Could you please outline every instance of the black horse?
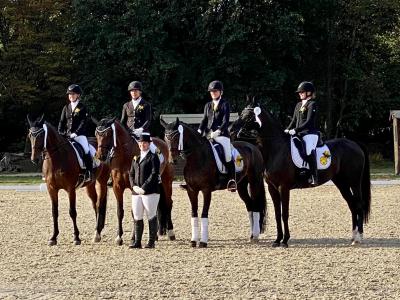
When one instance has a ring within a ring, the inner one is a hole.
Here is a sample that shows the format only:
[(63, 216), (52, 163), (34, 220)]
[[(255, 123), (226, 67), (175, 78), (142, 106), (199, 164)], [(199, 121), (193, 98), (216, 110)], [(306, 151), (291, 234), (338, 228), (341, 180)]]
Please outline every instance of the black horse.
[[(259, 146), (263, 156), (265, 167), (265, 179), (268, 184), (268, 188), (274, 204), (277, 229), (277, 237), (273, 244), (276, 248), (282, 241), (282, 246), (287, 247), (290, 236), (288, 221), (289, 215), (290, 189), (311, 187), (307, 180), (302, 180), (298, 175), (298, 170), (292, 161), (291, 156), (290, 136), (285, 134), (279, 122), (268, 112), (253, 101), (242, 112), (238, 120), (231, 125), (231, 137), (240, 139), (242, 135), (248, 139), (255, 131), (256, 142)], [(353, 244), (361, 243), (363, 235), (363, 223), (367, 222), (369, 217), (371, 201), (370, 172), (368, 154), (365, 148), (350, 140), (344, 138), (327, 140), (326, 144), (329, 148), (332, 156), (331, 166), (324, 170), (318, 170), (318, 185), (323, 184), (330, 180), (335, 184), (348, 204), (352, 216)], [(284, 226), (284, 234), (282, 230), (282, 219)]]
[[(210, 142), (189, 126), (178, 119), (174, 122), (170, 124), (161, 119), (161, 123), (165, 130), (165, 139), (171, 152), (170, 159), (175, 159), (182, 153), (185, 157), (186, 161), (184, 169), (184, 177), (187, 185), (186, 188), (191, 204), (192, 214), (192, 232), (191, 245), (195, 248), (199, 239), (198, 214), (198, 195), (200, 191), (203, 193), (204, 204), (201, 216), (201, 236), (199, 247), (207, 247), (208, 239), (208, 213), (211, 202), (211, 195), (213, 191), (226, 188), (226, 182), (221, 183), (221, 177), (216, 164)], [(244, 142), (236, 142), (232, 145), (238, 150), (243, 161), (243, 168), (241, 172), (237, 173), (237, 190), (241, 198), (244, 202), (249, 215), (250, 223), (250, 237), (252, 241), (258, 241), (259, 235), (263, 230), (265, 225), (266, 205), (266, 200), (264, 184), (262, 175), (263, 171), (262, 156), (259, 150), (254, 145)]]

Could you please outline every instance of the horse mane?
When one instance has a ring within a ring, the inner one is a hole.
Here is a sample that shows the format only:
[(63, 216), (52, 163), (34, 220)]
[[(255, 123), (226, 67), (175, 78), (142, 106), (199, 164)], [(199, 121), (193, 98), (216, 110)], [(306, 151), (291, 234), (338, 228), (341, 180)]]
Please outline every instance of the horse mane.
[(272, 124), (274, 126), (283, 131), (283, 127), (280, 121), (276, 118), (272, 112), (266, 109), (264, 105), (262, 105), (260, 106), (263, 112), (268, 115), (268, 118)]

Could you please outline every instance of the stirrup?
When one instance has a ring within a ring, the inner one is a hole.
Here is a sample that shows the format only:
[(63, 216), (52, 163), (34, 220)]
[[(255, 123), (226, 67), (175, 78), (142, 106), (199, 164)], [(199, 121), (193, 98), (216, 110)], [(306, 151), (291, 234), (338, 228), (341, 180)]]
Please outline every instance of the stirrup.
[(237, 189), (237, 185), (235, 180), (234, 179), (230, 179), (227, 184), (227, 190), (231, 192), (236, 192)]
[(309, 178), (309, 182), (311, 186), (317, 186), (318, 185), (318, 181), (316, 180), (314, 176), (312, 176)]
[(91, 171), (86, 171), (84, 175), (84, 182), (88, 182), (92, 181), (93, 178), (92, 173)]

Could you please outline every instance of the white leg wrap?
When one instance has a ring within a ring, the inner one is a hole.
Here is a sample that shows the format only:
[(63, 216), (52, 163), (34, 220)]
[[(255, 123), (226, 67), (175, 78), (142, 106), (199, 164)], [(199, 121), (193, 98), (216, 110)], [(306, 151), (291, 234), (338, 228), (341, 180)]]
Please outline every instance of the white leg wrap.
[(201, 218), (201, 242), (208, 243), (208, 218)]
[(253, 212), (253, 230), (252, 235), (253, 233), (253, 238), (258, 238), (260, 234), (260, 224), (259, 226), (260, 218), (260, 213), (258, 212)]
[(191, 220), (192, 236), (191, 241), (196, 241), (196, 243), (199, 239), (199, 232), (198, 217), (192, 217)]
[(250, 226), (250, 236), (254, 235), (253, 234), (253, 212), (251, 211), (249, 211), (248, 214)]

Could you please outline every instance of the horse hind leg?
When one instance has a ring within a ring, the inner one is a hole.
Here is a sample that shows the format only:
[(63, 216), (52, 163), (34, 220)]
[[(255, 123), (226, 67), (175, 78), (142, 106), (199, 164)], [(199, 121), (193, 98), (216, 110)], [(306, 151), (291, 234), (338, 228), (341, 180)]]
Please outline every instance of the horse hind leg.
[(258, 242), (259, 237), (260, 233), (260, 228), (259, 224), (260, 214), (259, 212), (255, 212), (252, 205), (252, 199), (250, 196), (248, 188), (249, 187), (247, 178), (243, 178), (237, 185), (237, 190), (240, 197), (245, 204), (249, 219), (250, 227), (250, 232), (249, 230), (250, 237), (250, 241), (254, 242)]
[[(352, 190), (349, 185), (342, 181), (336, 178), (332, 179), (332, 180), (339, 190), (342, 196), (345, 200), (347, 203), (351, 213), (352, 219), (352, 237), (351, 239), (352, 245), (358, 244), (361, 240), (362, 236), (359, 235), (359, 229), (358, 225), (359, 223), (356, 205), (355, 206), (354, 200), (355, 200), (357, 196), (353, 194)], [(361, 229), (362, 231), (362, 227), (361, 225)]]

